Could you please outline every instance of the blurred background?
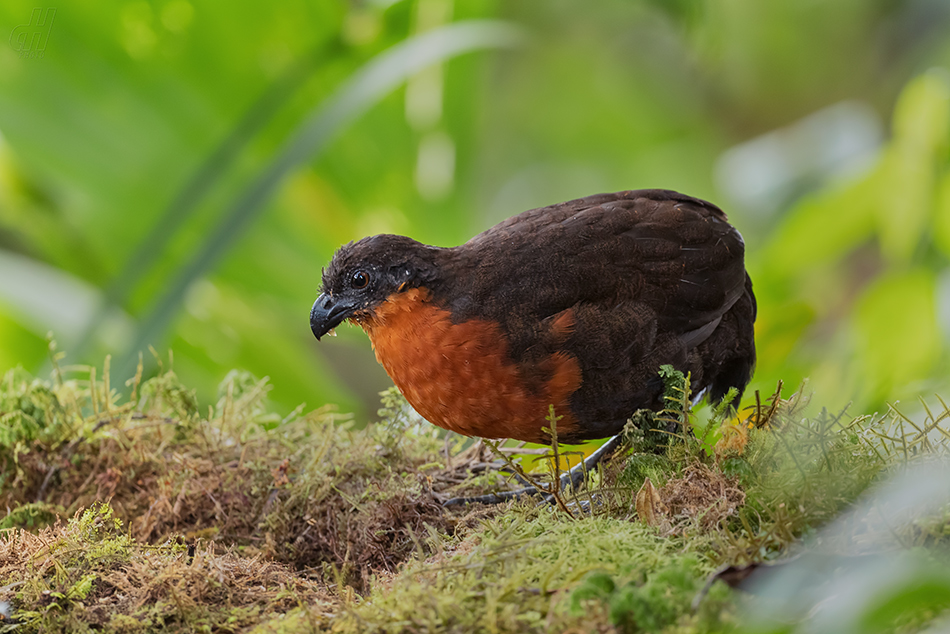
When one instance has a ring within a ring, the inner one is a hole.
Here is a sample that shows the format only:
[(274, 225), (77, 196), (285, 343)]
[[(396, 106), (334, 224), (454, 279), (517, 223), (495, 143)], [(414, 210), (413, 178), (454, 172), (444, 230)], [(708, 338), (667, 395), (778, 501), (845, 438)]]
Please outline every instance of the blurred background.
[(436, 245), (455, 245), (516, 212), (598, 192), (657, 187), (675, 189), (719, 203), (744, 234), (759, 307), (759, 365), (746, 401), (784, 379), (787, 394), (808, 376), (818, 405), (864, 413), (935, 391), (949, 395), (950, 267), (950, 4), (942, 0), (605, 0), (591, 5), (557, 0), (529, 3), (476, 0), (287, 0), (277, 3), (171, 0), (59, 4), (5, 0), (0, 9), (0, 365), (48, 373), (47, 333), (52, 332), (68, 364), (99, 364), (110, 354), (113, 386), (132, 376), (141, 350), (149, 372), (172, 349), (175, 371), (208, 404), (228, 370), (237, 367), (273, 379), (272, 398), (279, 408), (333, 403), (365, 420), (374, 416), (379, 391), (390, 385), (361, 330), (350, 327), (317, 344), (307, 319), (323, 267), (339, 244), (376, 232), (399, 232)]

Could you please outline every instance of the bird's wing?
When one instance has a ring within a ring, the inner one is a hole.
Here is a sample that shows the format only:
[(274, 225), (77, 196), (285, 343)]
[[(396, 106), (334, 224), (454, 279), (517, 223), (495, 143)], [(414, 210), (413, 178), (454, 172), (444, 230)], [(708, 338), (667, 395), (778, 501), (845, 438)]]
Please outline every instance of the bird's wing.
[(516, 349), (530, 346), (538, 331), (538, 318), (545, 319), (573, 307), (593, 307), (607, 314), (615, 310), (621, 315), (634, 304), (654, 312), (658, 331), (677, 335), (688, 349), (697, 345), (713, 332), (722, 317), (743, 293), (746, 276), (743, 259), (744, 244), (739, 233), (726, 221), (725, 214), (711, 203), (665, 190), (640, 190), (593, 196), (525, 212), (480, 234), (458, 249), (458, 264), (466, 268), (468, 283), (461, 286), (452, 301), (457, 315), (489, 317), (505, 324)]

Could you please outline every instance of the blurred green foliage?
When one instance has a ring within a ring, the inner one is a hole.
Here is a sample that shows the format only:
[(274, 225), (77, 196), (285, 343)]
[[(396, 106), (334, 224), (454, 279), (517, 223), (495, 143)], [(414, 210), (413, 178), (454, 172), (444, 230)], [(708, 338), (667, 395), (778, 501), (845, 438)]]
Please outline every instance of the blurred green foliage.
[[(950, 83), (941, 67), (950, 67), (950, 10), (939, 0), (845, 0), (829, 3), (687, 0), (611, 0), (584, 7), (561, 0), (542, 3), (437, 0), (295, 1), (248, 6), (214, 0), (162, 0), (60, 5), (45, 24), (31, 2), (9, 0), (0, 11), (0, 146), (0, 369), (20, 364), (37, 371), (47, 364), (46, 332), (52, 330), (71, 362), (97, 362), (111, 352), (115, 373), (137, 360), (137, 342), (175, 351), (174, 371), (208, 404), (226, 371), (236, 366), (273, 379), (272, 399), (288, 410), (300, 402), (333, 402), (368, 415), (387, 381), (361, 332), (347, 327), (336, 340), (315, 344), (306, 322), (324, 264), (338, 245), (370, 233), (394, 230), (434, 244), (452, 245), (518, 211), (596, 192), (645, 187), (675, 188), (720, 203), (744, 233), (760, 308), (758, 373), (752, 387), (770, 394), (778, 378), (792, 386), (805, 377), (831, 408), (854, 399), (862, 409), (946, 386), (950, 280), (944, 272), (950, 253)], [(380, 57), (437, 29), (487, 19), (506, 23), (527, 35), (521, 48), (486, 40), (467, 54), (430, 54), (435, 64), (411, 74), (393, 90), (359, 103), (367, 112), (332, 125), (322, 149), (276, 172), (282, 153), (300, 141), (307, 123)], [(807, 137), (793, 124), (840, 102), (860, 103), (885, 132), (858, 161), (846, 152), (830, 163), (819, 163), (837, 132)], [(723, 175), (724, 156), (774, 131), (787, 144), (747, 166), (780, 159), (768, 177), (783, 184), (761, 205), (744, 204), (736, 192), (759, 190), (764, 174), (754, 168)], [(781, 165), (814, 165), (802, 173)]]
[(879, 406), (883, 400), (911, 396), (925, 387), (936, 389), (946, 385), (947, 362), (942, 354), (950, 313), (940, 311), (938, 304), (947, 300), (947, 251), (941, 226), (947, 223), (950, 163), (947, 151), (950, 131), (950, 74), (935, 69), (913, 79), (901, 94), (894, 109), (891, 136), (871, 166), (859, 174), (832, 184), (806, 197), (792, 208), (754, 258), (755, 278), (763, 306), (760, 328), (761, 356), (767, 360), (784, 337), (788, 352), (788, 365), (767, 370), (779, 379), (791, 372), (812, 375), (828, 406), (841, 405), (854, 397), (864, 406)]

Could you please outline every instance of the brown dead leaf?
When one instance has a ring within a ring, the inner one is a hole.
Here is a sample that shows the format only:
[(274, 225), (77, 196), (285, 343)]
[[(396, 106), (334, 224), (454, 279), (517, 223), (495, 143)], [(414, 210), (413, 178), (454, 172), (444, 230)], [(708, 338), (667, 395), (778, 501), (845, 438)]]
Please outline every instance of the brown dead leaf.
[(666, 522), (665, 517), (667, 510), (661, 499), (659, 494), (649, 478), (646, 478), (639, 491), (637, 492), (635, 505), (637, 513), (642, 522), (648, 526), (655, 527), (660, 526)]

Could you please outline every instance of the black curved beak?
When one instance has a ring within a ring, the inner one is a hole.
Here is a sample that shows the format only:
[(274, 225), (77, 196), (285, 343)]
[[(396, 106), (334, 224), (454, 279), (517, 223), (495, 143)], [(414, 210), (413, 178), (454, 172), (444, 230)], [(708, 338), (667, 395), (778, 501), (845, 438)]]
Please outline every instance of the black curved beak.
[(347, 302), (338, 302), (324, 292), (317, 299), (312, 308), (310, 315), (310, 323), (312, 331), (317, 340), (344, 321), (352, 313), (352, 306)]

